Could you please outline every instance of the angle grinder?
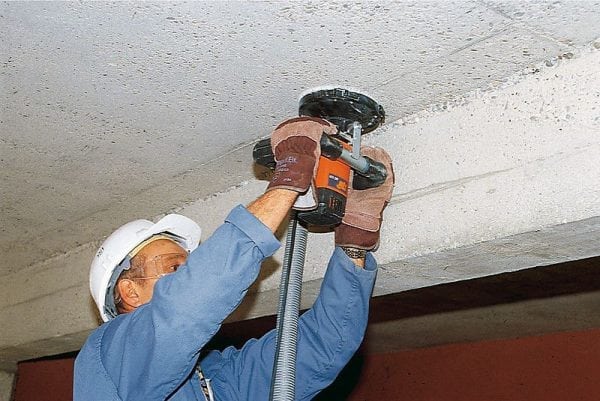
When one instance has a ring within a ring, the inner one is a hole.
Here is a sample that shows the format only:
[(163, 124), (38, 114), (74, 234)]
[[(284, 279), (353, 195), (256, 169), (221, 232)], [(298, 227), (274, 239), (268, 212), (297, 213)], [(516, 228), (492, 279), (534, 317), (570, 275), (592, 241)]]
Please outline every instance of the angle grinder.
[[(298, 218), (308, 224), (319, 226), (331, 226), (341, 223), (344, 214), (351, 171), (355, 173), (352, 178), (353, 189), (366, 189), (381, 185), (387, 177), (387, 172), (383, 164), (360, 154), (361, 136), (374, 130), (385, 121), (385, 113), (383, 107), (366, 95), (341, 88), (332, 88), (313, 91), (301, 97), (299, 104), (299, 116), (319, 117), (329, 121), (338, 127), (338, 132), (335, 136), (323, 135), (321, 139), (321, 155), (317, 172), (314, 180), (316, 208), (311, 210), (298, 212)], [(253, 158), (257, 164), (274, 169), (276, 164), (269, 138), (257, 142), (253, 150)]]

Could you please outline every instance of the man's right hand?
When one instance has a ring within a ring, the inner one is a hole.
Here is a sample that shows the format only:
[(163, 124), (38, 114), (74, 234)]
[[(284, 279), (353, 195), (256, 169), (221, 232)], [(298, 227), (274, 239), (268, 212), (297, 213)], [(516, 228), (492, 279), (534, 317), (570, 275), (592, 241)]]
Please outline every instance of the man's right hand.
[(323, 133), (333, 135), (338, 131), (335, 125), (323, 119), (312, 117), (296, 117), (283, 122), (273, 131), (271, 138), (271, 144), (276, 161), (276, 165), (273, 177), (267, 189), (268, 191), (274, 189), (286, 189), (301, 193), (306, 192), (310, 185), (318, 167), (318, 160), (321, 154), (320, 145), (320, 140)]

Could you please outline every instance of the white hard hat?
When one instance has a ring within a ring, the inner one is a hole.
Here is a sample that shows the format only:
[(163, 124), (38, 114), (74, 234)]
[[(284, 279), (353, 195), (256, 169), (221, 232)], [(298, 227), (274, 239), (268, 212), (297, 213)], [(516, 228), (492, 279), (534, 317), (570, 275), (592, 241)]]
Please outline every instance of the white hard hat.
[(102, 318), (105, 322), (114, 317), (107, 306), (107, 294), (112, 299), (115, 282), (123, 270), (121, 263), (139, 244), (157, 234), (167, 234), (182, 246), (186, 251), (191, 252), (198, 246), (201, 234), (201, 229), (194, 221), (184, 216), (175, 214), (169, 214), (161, 219), (156, 223), (143, 219), (130, 222), (120, 227), (105, 240), (98, 250), (92, 262), (90, 270), (90, 290)]

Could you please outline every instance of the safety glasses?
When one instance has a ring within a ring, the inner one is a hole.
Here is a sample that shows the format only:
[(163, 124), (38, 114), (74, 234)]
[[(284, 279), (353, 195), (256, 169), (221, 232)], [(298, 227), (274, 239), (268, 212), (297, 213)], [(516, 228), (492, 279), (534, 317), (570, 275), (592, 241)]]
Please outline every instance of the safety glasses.
[(141, 259), (138, 263), (143, 264), (143, 271), (148, 271), (163, 272), (159, 274), (132, 278), (136, 280), (140, 280), (159, 279), (167, 275), (174, 273), (186, 260), (188, 255), (184, 253), (169, 253), (167, 254), (158, 255), (150, 259)]

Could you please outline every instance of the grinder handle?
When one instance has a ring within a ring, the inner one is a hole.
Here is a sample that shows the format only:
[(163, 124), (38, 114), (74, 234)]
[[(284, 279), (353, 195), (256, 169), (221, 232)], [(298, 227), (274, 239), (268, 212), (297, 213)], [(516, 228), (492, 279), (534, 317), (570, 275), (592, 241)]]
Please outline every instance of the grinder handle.
[[(355, 158), (352, 153), (345, 149), (340, 142), (332, 138), (328, 135), (322, 135), (320, 142), (322, 155), (333, 160), (339, 159), (355, 170), (353, 181), (353, 188), (359, 190), (376, 187), (382, 184), (385, 180), (387, 176), (387, 171), (383, 164), (368, 157), (362, 156)], [(256, 143), (253, 149), (253, 159), (258, 164), (274, 170), (276, 164), (275, 158), (271, 146), (270, 138), (266, 138)]]
[(385, 165), (366, 156), (360, 156), (368, 162), (368, 168), (364, 171), (354, 170), (352, 185), (353, 188), (359, 190), (378, 187), (384, 183), (387, 177), (387, 171)]
[(357, 158), (349, 151), (342, 146), (340, 142), (327, 135), (323, 135), (320, 142), (322, 154), (328, 158), (335, 160), (340, 159), (354, 170), (353, 181), (353, 188), (359, 190), (378, 187), (384, 183), (387, 177), (387, 171), (385, 165), (366, 156), (360, 156)]
[[(265, 138), (256, 143), (253, 149), (253, 159), (258, 164), (273, 169), (275, 168), (276, 164), (275, 158), (271, 146), (270, 138)], [(337, 141), (324, 134), (321, 138), (320, 143), (322, 155), (330, 159), (335, 160), (339, 158), (342, 154), (343, 148), (341, 144)]]
[(256, 143), (253, 149), (253, 158), (256, 163), (260, 165), (274, 170), (276, 165), (275, 158), (271, 147), (271, 143), (270, 138), (265, 138)]

